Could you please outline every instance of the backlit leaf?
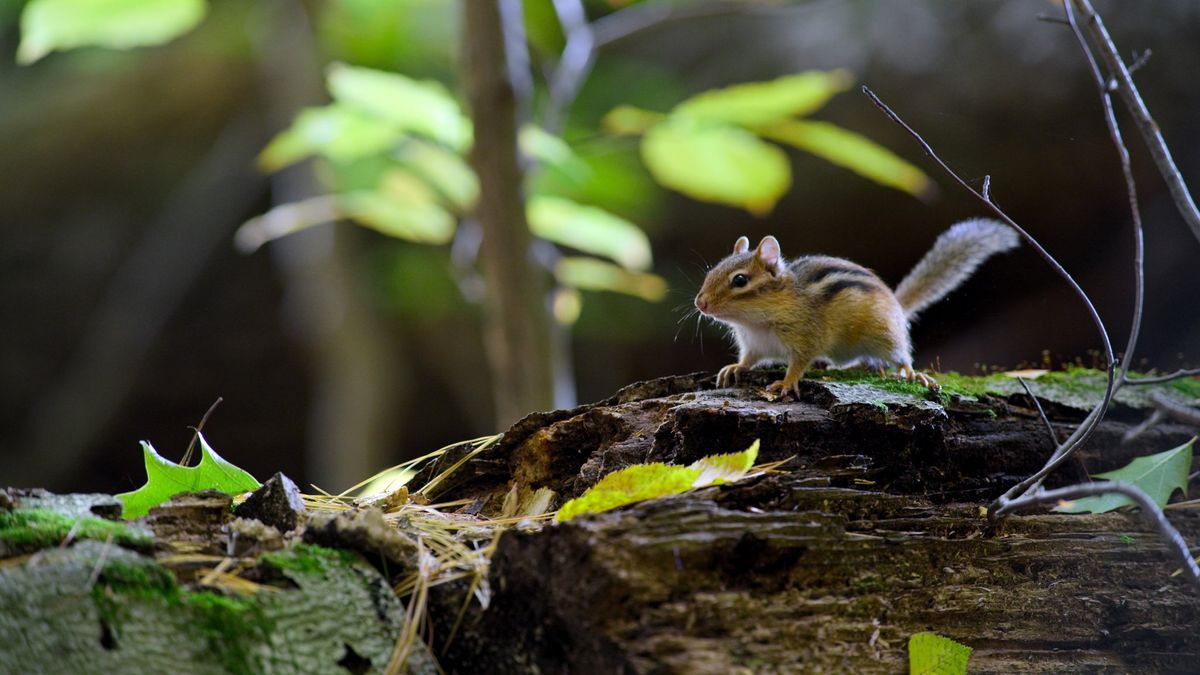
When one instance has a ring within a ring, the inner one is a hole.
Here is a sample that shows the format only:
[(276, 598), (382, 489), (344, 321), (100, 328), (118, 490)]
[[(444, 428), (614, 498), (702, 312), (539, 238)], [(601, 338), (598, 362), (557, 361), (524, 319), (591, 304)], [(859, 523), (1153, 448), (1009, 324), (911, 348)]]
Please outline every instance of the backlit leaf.
[(161, 44), (193, 28), (203, 17), (208, 7), (203, 0), (31, 0), (24, 8), (21, 18), (21, 41), (17, 51), (17, 61), (22, 64), (33, 63), (53, 51), (92, 46), (122, 49)]
[(950, 639), (928, 632), (913, 634), (908, 643), (910, 675), (965, 675), (972, 649)]
[(403, 132), (371, 115), (350, 107), (336, 103), (322, 107), (309, 108), (300, 112), (290, 127), (274, 137), (259, 157), (259, 162), (265, 169), (274, 171), (312, 155), (320, 155), (337, 162), (348, 162), (384, 151), (404, 136)]
[(613, 109), (602, 118), (601, 125), (608, 133), (619, 136), (628, 135), (639, 135), (644, 133), (656, 124), (662, 121), (666, 116), (661, 113), (646, 110), (627, 105), (622, 105)]
[(704, 92), (686, 100), (671, 111), (672, 116), (684, 116), (699, 120), (721, 122), (750, 127), (778, 121), (789, 117), (804, 116), (820, 108), (834, 95), (848, 89), (853, 82), (853, 76), (846, 70), (814, 71), (782, 77), (772, 81), (740, 84)]
[(766, 215), (791, 185), (791, 170), (784, 152), (747, 131), (735, 127), (694, 124), (671, 121), (655, 126), (647, 132), (640, 147), (643, 160), (657, 181), (663, 185), (697, 199), (741, 207), (757, 215)]
[(568, 501), (558, 512), (555, 520), (562, 522), (587, 513), (600, 513), (639, 501), (681, 493), (691, 489), (740, 479), (748, 473), (757, 455), (759, 443), (756, 439), (750, 448), (740, 453), (708, 456), (686, 467), (659, 463), (633, 465), (607, 475), (577, 498)]
[(463, 213), (473, 208), (479, 196), (479, 184), (476, 175), (464, 159), (456, 153), (434, 144), (412, 139), (399, 149), (394, 157), (399, 163), (421, 177), (445, 199), (457, 213)]
[(648, 238), (639, 227), (625, 219), (596, 207), (579, 204), (563, 198), (542, 195), (530, 198), (527, 207), (527, 216), (531, 230), (538, 237), (589, 253), (610, 258), (628, 269), (643, 270), (649, 267), (652, 257)]
[[(1093, 477), (1132, 484), (1140, 488), (1160, 507), (1166, 505), (1175, 490), (1182, 490), (1185, 494), (1192, 462), (1194, 439), (1178, 447), (1164, 452), (1137, 458), (1120, 469), (1094, 475)], [(1134, 504), (1127, 497), (1117, 494), (1107, 494), (1075, 500), (1055, 507), (1055, 511), (1067, 513), (1103, 513)]]
[(418, 81), (399, 74), (342, 64), (334, 64), (329, 67), (327, 75), (327, 87), (336, 101), (368, 113), (388, 122), (401, 131), (416, 133), (441, 142), (458, 151), (464, 151), (471, 143), (472, 129), (470, 121), (463, 113), (458, 103), (439, 83), (432, 81)]
[(855, 172), (869, 180), (919, 196), (928, 193), (933, 187), (932, 181), (918, 168), (897, 156), (889, 150), (862, 136), (827, 122), (800, 120), (788, 120), (755, 130), (763, 137), (793, 146)]
[(579, 257), (564, 257), (557, 262), (554, 269), (555, 277), (561, 284), (579, 289), (617, 292), (639, 297), (651, 302), (657, 302), (663, 299), (667, 292), (667, 284), (663, 278), (654, 274), (631, 271), (604, 261), (593, 258)]
[(390, 236), (419, 243), (436, 244), (448, 243), (452, 237), (457, 221), (453, 216), (436, 203), (414, 199), (402, 194), (363, 190), (346, 193), (339, 196), (339, 202), (345, 215), (357, 223)]
[(150, 508), (167, 501), (178, 493), (212, 489), (232, 494), (253, 491), (261, 484), (248, 473), (221, 458), (207, 443), (202, 434), (197, 434), (201, 453), (201, 460), (196, 467), (185, 467), (161, 457), (148, 442), (142, 442), (147, 481), (145, 485), (133, 491), (116, 495), (123, 505), (123, 517), (127, 519), (138, 518), (147, 514)]

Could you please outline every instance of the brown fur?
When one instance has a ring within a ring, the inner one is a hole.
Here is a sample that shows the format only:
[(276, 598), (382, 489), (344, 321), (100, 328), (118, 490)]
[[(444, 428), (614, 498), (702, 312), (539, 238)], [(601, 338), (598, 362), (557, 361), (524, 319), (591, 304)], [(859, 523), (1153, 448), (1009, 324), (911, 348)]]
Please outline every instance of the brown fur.
[[(754, 251), (749, 250), (744, 236), (735, 243), (734, 252), (709, 270), (695, 304), (704, 314), (730, 326), (739, 349), (739, 361), (722, 369), (718, 375), (718, 386), (729, 386), (742, 373), (760, 363), (783, 362), (789, 366), (785, 377), (768, 388), (778, 393), (797, 390), (797, 384), (813, 361), (822, 358), (836, 365), (898, 366), (903, 377), (936, 386), (930, 377), (913, 372), (908, 317), (893, 291), (871, 271), (848, 260), (824, 256), (808, 256), (786, 263), (780, 254), (778, 242), (772, 237), (765, 238)], [(922, 272), (936, 283), (938, 274), (964, 279), (970, 272), (957, 269), (955, 255), (944, 252), (934, 266), (923, 260), (925, 267), (941, 267)], [(981, 261), (977, 255), (962, 262), (972, 270)], [(746, 283), (740, 288), (733, 283), (737, 275), (746, 275)]]

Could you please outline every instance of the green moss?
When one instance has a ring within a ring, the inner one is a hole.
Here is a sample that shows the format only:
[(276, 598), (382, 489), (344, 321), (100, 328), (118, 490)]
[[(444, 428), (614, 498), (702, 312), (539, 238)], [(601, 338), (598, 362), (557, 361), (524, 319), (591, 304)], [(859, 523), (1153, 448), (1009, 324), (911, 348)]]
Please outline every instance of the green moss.
[(259, 560), (278, 569), (297, 573), (324, 577), (331, 567), (344, 567), (353, 563), (356, 559), (356, 555), (350, 551), (328, 548), (316, 545), (304, 544), (297, 544), (280, 551), (261, 555)]
[(79, 518), (43, 509), (19, 509), (15, 511), (0, 513), (0, 541), (10, 553), (26, 552), (59, 545), (70, 535), (75, 539), (91, 539), (106, 541), (111, 537), (114, 543), (119, 545), (144, 547), (153, 544), (153, 538), (149, 535), (131, 528), (127, 524), (90, 516)]
[(105, 563), (90, 594), (101, 619), (120, 641), (122, 625), (138, 607), (148, 606), (183, 611), (184, 621), (199, 630), (206, 642), (207, 650), (217, 658), (225, 670), (232, 673), (247, 673), (262, 672), (261, 664), (252, 647), (268, 642), (273, 625), (266, 617), (257, 596), (240, 597), (224, 595), (208, 591), (191, 591), (181, 588), (171, 572), (149, 558), (133, 562), (126, 560), (110, 560)]
[(193, 612), (194, 623), (205, 635), (210, 651), (218, 657), (225, 670), (232, 673), (250, 673), (261, 672), (262, 668), (259, 657), (254, 653), (253, 645), (268, 643), (273, 624), (265, 616), (260, 605), (255, 599), (228, 596), (206, 591), (185, 593), (182, 597), (182, 604)]

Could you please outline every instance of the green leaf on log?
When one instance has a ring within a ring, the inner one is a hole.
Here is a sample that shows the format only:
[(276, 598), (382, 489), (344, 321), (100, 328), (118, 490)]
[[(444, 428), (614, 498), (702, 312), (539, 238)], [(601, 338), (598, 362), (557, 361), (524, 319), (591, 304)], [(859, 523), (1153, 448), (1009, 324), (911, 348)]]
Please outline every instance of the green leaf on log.
[(968, 661), (973, 649), (949, 639), (930, 632), (923, 632), (912, 635), (908, 644), (910, 675), (966, 675)]
[(167, 501), (178, 493), (212, 489), (232, 494), (252, 491), (260, 487), (260, 483), (248, 473), (220, 457), (208, 444), (201, 434), (197, 434), (201, 453), (201, 462), (196, 467), (186, 467), (165, 459), (147, 442), (142, 442), (147, 480), (146, 484), (136, 490), (116, 495), (123, 505), (123, 518), (132, 519), (146, 515), (152, 507)]
[(600, 513), (640, 501), (682, 493), (691, 489), (734, 481), (746, 477), (757, 458), (759, 444), (758, 439), (744, 452), (708, 456), (686, 467), (661, 463), (638, 464), (610, 473), (580, 496), (565, 503), (556, 516), (556, 521), (563, 522), (587, 513)]
[[(1192, 462), (1194, 439), (1178, 447), (1164, 452), (1137, 458), (1122, 468), (1093, 476), (1111, 481), (1132, 484), (1142, 489), (1159, 506), (1165, 506), (1176, 489), (1182, 490), (1185, 495)], [(1133, 505), (1132, 501), (1120, 494), (1106, 494), (1079, 499), (1058, 505), (1054, 511), (1066, 513), (1104, 513), (1125, 506)]]

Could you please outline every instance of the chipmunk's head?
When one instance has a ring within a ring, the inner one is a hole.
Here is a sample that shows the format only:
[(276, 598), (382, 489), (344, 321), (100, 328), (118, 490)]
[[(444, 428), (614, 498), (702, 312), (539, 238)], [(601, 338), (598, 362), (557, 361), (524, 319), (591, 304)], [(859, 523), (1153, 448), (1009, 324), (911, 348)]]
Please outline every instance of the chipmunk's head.
[(788, 277), (786, 264), (781, 255), (779, 242), (772, 236), (764, 237), (754, 251), (750, 250), (748, 237), (742, 236), (735, 242), (733, 253), (722, 260), (709, 271), (695, 300), (695, 307), (707, 316), (730, 323), (757, 323), (763, 321), (772, 305), (771, 296), (786, 289), (792, 282)]

